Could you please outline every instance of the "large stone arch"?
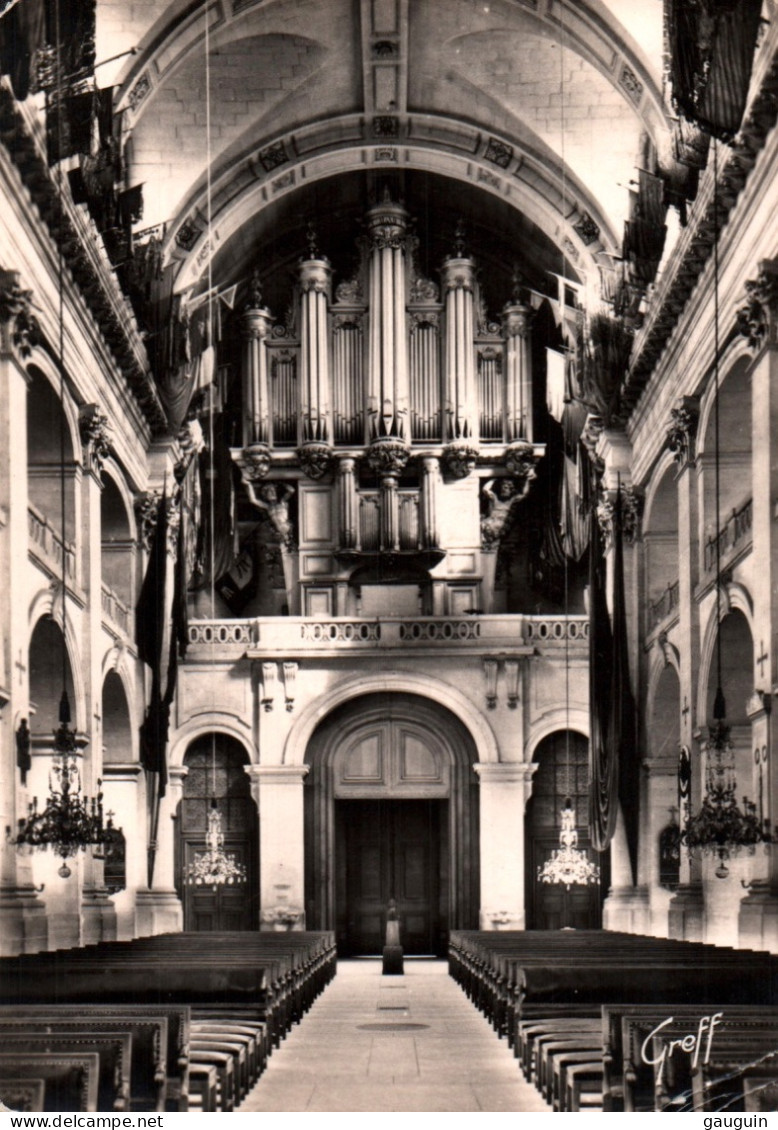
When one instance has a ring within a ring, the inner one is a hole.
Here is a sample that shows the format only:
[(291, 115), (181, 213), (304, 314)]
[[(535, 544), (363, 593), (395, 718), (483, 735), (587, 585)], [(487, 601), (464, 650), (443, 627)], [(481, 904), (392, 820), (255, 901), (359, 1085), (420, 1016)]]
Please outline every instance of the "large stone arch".
[(343, 703), (366, 694), (379, 693), (404, 693), (413, 694), (444, 707), (461, 720), (474, 742), (479, 762), (499, 762), (500, 758), (496, 738), (487, 720), (468, 698), (455, 688), (429, 674), (421, 675), (404, 671), (397, 671), (371, 675), (354, 676), (329, 689), (309, 704), (301, 713), (290, 730), (285, 742), (282, 757), (283, 765), (304, 765), (309, 741), (315, 729), (325, 716)]
[[(402, 917), (401, 894), (391, 885), (400, 881), (393, 860), (422, 820), (429, 819), (427, 838), (412, 866), (425, 873), (428, 921), (424, 927), (436, 952), (442, 952), (450, 928), (475, 928), (478, 922), (479, 892), (478, 780), (474, 772), (475, 744), (465, 725), (449, 708), (419, 694), (376, 690), (342, 699), (338, 706), (326, 712), (310, 735), (305, 754), (305, 863), (306, 917), (310, 928), (337, 930), (340, 945), (349, 951), (359, 928), (353, 877), (361, 866), (372, 866), (371, 881), (378, 885), (373, 914), (384, 915), (386, 898), (397, 895)], [(376, 824), (387, 820), (391, 825), (385, 836), (367, 844), (363, 840), (366, 819)]]
[(250, 726), (242, 722), (233, 715), (213, 711), (196, 715), (177, 729), (170, 745), (169, 756), (169, 764), (173, 767), (183, 767), (185, 754), (190, 745), (202, 736), (214, 733), (223, 734), (237, 740), (245, 750), (250, 765), (256, 764), (257, 756), (251, 736)]

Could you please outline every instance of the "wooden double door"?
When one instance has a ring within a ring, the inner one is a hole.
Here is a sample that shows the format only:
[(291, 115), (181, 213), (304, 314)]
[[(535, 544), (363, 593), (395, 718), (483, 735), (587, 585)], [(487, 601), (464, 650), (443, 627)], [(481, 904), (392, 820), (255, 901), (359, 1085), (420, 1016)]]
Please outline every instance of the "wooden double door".
[(445, 908), (441, 902), (446, 886), (442, 870), (447, 853), (444, 845), (448, 800), (428, 800), (361, 799), (335, 801), (339, 949), (344, 955), (379, 954), (384, 946), (387, 905), (394, 898), (400, 921), (401, 941), (406, 954), (439, 954), (445, 944)]

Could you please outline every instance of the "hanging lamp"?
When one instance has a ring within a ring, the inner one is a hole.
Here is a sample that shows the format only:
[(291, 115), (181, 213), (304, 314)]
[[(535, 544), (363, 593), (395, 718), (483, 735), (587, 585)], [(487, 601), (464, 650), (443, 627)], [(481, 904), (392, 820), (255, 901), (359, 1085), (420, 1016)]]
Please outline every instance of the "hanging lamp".
[[(187, 867), (185, 881), (188, 886), (208, 886), (214, 889), (246, 883), (246, 866), (236, 860), (235, 853), (224, 851), (224, 832), (216, 795), (217, 782), (216, 765), (216, 735), (211, 733), (211, 759), (213, 787), (205, 837), (206, 848), (204, 852), (195, 851), (193, 859)], [(211, 247), (212, 207), (210, 125), (210, 42), (208, 21), (206, 19), (205, 40), (206, 162), (207, 231), (208, 260), (207, 265), (207, 316), (209, 327), (212, 326), (214, 294)], [(216, 473), (215, 464), (214, 408), (212, 400), (209, 407), (209, 474), (211, 485), (209, 493), (210, 557), (210, 587), (211, 615), (215, 616), (215, 503), (213, 485)], [(211, 633), (211, 666), (215, 669), (215, 654), (216, 632)]]
[[(597, 885), (600, 880), (600, 868), (578, 844), (578, 834), (576, 826), (576, 813), (571, 797), (569, 706), (570, 702), (569, 630), (565, 629), (565, 780), (567, 796), (560, 814), (559, 847), (554, 849), (545, 863), (537, 867), (537, 880), (545, 884), (564, 885), (568, 891), (572, 885)], [(564, 41), (561, 56), (561, 77), (562, 95), (561, 99), (562, 213), (566, 194), (564, 144)], [(569, 616), (568, 555), (565, 548), (564, 557), (564, 608), (566, 625)], [(564, 251), (562, 257), (562, 301), (564, 301), (564, 286), (566, 271)]]
[[(67, 686), (67, 555), (65, 543), (66, 519), (65, 433), (64, 296), (64, 262), (61, 241), (58, 245), (58, 314), (59, 330), (58, 353), (60, 380), (60, 505), (62, 552), (61, 592), (62, 596), (62, 691), (59, 706), (59, 726), (54, 732), (52, 765), (48, 775), (49, 793), (44, 807), (39, 810), (37, 795), (29, 802), (27, 816), (19, 819), (16, 833), (13, 837), (7, 828), (8, 840), (20, 849), (50, 849), (63, 860), (57, 874), (67, 879), (72, 873), (66, 861), (88, 847), (105, 847), (117, 835), (109, 812), (104, 824), (102, 792), (91, 798), (83, 795), (78, 761), (79, 745), (75, 731), (70, 727), (71, 712)], [(61, 88), (62, 67), (58, 65), (56, 98), (58, 157), (61, 153), (63, 98)], [(56, 4), (56, 59), (61, 59), (59, 11)], [(63, 172), (61, 162), (58, 167), (60, 206), (63, 207)], [(98, 778), (98, 791), (102, 783)]]
[(757, 843), (773, 843), (774, 836), (768, 821), (757, 814), (756, 805), (743, 795), (742, 808), (738, 806), (735, 751), (730, 739), (730, 728), (726, 722), (726, 705), (722, 685), (721, 606), (720, 469), (719, 372), (719, 322), (718, 185), (717, 140), (713, 137), (714, 269), (714, 402), (714, 464), (716, 595), (717, 637), (716, 644), (717, 685), (708, 737), (702, 746), (705, 763), (705, 791), (699, 812), (688, 816), (681, 832), (681, 841), (691, 852), (698, 851), (719, 860), (714, 873), (719, 878), (726, 878), (729, 873), (728, 861), (742, 851), (753, 854)]

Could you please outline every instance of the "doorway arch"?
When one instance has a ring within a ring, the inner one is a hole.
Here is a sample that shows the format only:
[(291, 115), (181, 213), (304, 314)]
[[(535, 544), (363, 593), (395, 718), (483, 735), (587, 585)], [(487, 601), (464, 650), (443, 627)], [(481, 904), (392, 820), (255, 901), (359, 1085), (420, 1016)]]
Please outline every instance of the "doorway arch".
[[(528, 929), (599, 929), (602, 925), (602, 902), (609, 885), (609, 852), (598, 855), (591, 846), (587, 824), (589, 787), (588, 741), (583, 735), (573, 731), (560, 730), (547, 735), (537, 746), (533, 758), (538, 764), (525, 818), (526, 901)], [(573, 886), (567, 889), (562, 884), (544, 884), (537, 879), (538, 870), (559, 845), (560, 813), (569, 797), (577, 818), (578, 848), (600, 867), (600, 882), (595, 886)]]
[[(212, 931), (257, 930), (259, 926), (258, 883), (258, 817), (245, 768), (249, 760), (246, 751), (236, 739), (223, 733), (206, 733), (189, 744), (183, 763), (188, 770), (183, 787), (183, 796), (177, 810), (176, 863), (177, 888), (182, 901), (185, 931)], [(205, 851), (208, 815), (214, 802), (221, 817), (225, 851), (246, 869), (246, 882), (215, 888), (189, 885), (186, 881), (188, 868), (197, 854)]]
[(478, 783), (473, 768), (477, 755), (473, 739), (462, 723), (449, 710), (419, 695), (407, 693), (378, 693), (359, 696), (342, 704), (321, 721), (308, 743), (304, 762), (311, 767), (305, 783), (305, 868), (307, 920), (313, 929), (335, 929), (340, 954), (381, 952), (387, 900), (397, 899), (404, 945), (408, 953), (445, 953), (449, 929), (478, 927)]

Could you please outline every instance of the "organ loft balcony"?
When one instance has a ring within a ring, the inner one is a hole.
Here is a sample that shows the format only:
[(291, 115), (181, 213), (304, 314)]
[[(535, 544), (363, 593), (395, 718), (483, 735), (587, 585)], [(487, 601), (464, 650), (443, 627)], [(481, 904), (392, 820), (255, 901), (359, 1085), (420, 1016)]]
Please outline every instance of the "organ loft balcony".
[(192, 664), (248, 658), (325, 659), (402, 653), (408, 657), (471, 655), (475, 657), (496, 655), (512, 658), (541, 655), (564, 662), (565, 653), (577, 659), (585, 657), (588, 648), (589, 622), (586, 616), (481, 615), (473, 614), (458, 616), (401, 616), (317, 618), (298, 616), (245, 619), (200, 619), (189, 622), (187, 662)]

